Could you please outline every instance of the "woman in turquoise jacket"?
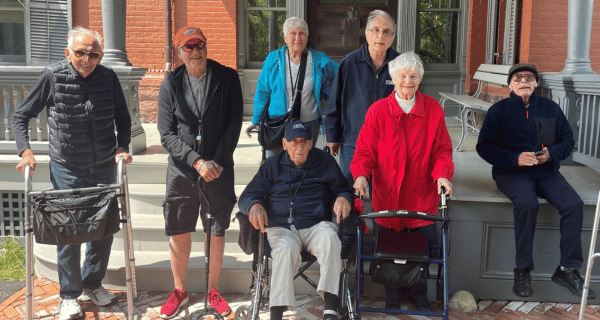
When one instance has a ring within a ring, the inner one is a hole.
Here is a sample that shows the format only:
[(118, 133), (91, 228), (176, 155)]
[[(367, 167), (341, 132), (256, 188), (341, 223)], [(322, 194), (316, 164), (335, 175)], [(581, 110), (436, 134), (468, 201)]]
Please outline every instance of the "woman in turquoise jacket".
[[(268, 107), (268, 114), (272, 118), (284, 115), (292, 108), (295, 97), (292, 92), (296, 92), (301, 55), (306, 46), (308, 39), (308, 26), (304, 20), (296, 17), (291, 17), (284, 22), (283, 29), (284, 39), (287, 45), (270, 53), (264, 63), (257, 85), (254, 102), (252, 125), (247, 128), (247, 135), (251, 137), (248, 131), (258, 128), (261, 116), (265, 107)], [(325, 53), (308, 48), (308, 57), (301, 97), (300, 120), (309, 123), (312, 129), (313, 148), (319, 135), (322, 115), (321, 98), (328, 99), (331, 88), (337, 72), (338, 63), (329, 58)], [(266, 157), (272, 156), (283, 149), (266, 150)]]

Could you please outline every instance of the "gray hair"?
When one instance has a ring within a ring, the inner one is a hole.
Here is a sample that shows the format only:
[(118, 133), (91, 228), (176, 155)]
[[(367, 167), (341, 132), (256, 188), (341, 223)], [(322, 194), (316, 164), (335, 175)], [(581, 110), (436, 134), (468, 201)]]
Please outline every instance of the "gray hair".
[(379, 16), (382, 16), (387, 19), (392, 23), (392, 31), (394, 35), (396, 32), (396, 25), (394, 21), (390, 15), (386, 12), (382, 10), (377, 9), (370, 12), (368, 16), (366, 27), (367, 30), (370, 30), (371, 25), (374, 19)]
[(102, 40), (100, 34), (96, 31), (84, 28), (80, 26), (78, 26), (73, 29), (69, 30), (68, 35), (68, 48), (72, 48), (73, 44), (75, 38), (85, 34), (90, 35), (92, 36), (97, 44), (100, 51), (102, 51)]
[(408, 51), (400, 55), (390, 62), (388, 66), (390, 75), (394, 77), (397, 72), (401, 70), (409, 70), (416, 71), (419, 75), (419, 81), (421, 81), (423, 77), (424, 73), (424, 69), (423, 64), (419, 56), (412, 51)]
[(283, 35), (286, 36), (290, 30), (296, 28), (300, 28), (304, 30), (307, 36), (309, 35), (308, 26), (306, 22), (304, 20), (297, 17), (291, 17), (287, 19), (286, 19), (283, 25)]

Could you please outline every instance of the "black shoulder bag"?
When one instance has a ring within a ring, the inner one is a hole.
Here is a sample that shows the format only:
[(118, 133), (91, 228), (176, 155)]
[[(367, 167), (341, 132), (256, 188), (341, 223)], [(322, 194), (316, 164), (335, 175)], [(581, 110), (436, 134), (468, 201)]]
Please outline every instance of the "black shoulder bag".
[(263, 149), (269, 150), (283, 148), (282, 141), (287, 123), (299, 119), (300, 117), (301, 98), (303, 85), (308, 53), (308, 49), (305, 48), (302, 54), (298, 77), (298, 83), (295, 95), (294, 103), (292, 109), (287, 114), (271, 119), (268, 113), (269, 106), (265, 106), (260, 120), (259, 127), (258, 140)]

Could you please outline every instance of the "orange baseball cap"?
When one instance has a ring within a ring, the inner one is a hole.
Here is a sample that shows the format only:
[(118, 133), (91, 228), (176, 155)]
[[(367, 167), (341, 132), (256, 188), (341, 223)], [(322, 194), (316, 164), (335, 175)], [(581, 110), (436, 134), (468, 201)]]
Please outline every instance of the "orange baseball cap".
[(191, 41), (194, 40), (198, 40), (203, 42), (207, 42), (207, 39), (201, 30), (202, 29), (187, 26), (182, 28), (176, 33), (175, 37), (175, 41), (174, 43), (176, 48), (186, 45), (189, 42), (194, 43), (199, 41)]

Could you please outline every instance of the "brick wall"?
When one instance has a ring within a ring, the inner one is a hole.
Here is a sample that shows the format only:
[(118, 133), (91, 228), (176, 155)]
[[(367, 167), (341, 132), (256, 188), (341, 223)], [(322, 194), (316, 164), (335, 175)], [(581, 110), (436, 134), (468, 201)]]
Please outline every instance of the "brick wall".
[[(158, 88), (164, 77), (166, 40), (165, 33), (165, 0), (127, 0), (126, 49), (130, 63), (135, 66), (150, 69), (141, 82), (139, 90), (140, 98), (140, 111), (142, 118), (142, 122), (155, 122), (158, 96)], [(237, 6), (235, 0), (172, 0), (172, 38), (179, 28), (188, 25), (200, 27), (208, 39), (208, 57), (227, 66), (237, 69)], [(73, 24), (91, 28), (98, 31), (102, 34), (101, 0), (73, 0)], [(183, 64), (174, 50), (172, 65), (172, 69)]]
[[(567, 1), (559, 0), (548, 0), (544, 1), (524, 1), (520, 49), (520, 61), (525, 62), (531, 62), (537, 65), (540, 72), (559, 72), (564, 68), (564, 64), (567, 57), (568, 33), (568, 5)], [(595, 1), (594, 6), (594, 13), (592, 27), (590, 57), (592, 68), (596, 73), (600, 73), (600, 2)]]
[[(544, 1), (522, 1), (521, 6), (520, 37), (517, 56), (519, 62), (530, 62), (536, 64), (540, 72), (558, 72), (562, 70), (567, 57), (568, 33), (568, 2), (563, 0), (546, 0)], [(466, 93), (474, 93), (477, 83), (471, 79), (478, 66), (485, 61), (485, 46), (487, 6), (487, 1), (479, 0), (471, 0), (469, 10), (467, 69)], [(590, 57), (592, 68), (596, 73), (600, 74), (600, 1), (595, 1), (591, 40)], [(490, 92), (483, 92), (488, 101), (492, 101), (509, 92), (505, 89), (489, 88)], [(500, 1), (500, 13), (504, 15), (504, 1)], [(503, 32), (502, 28), (497, 32)]]
[(465, 92), (466, 92), (472, 95), (476, 90), (478, 85), (478, 81), (473, 79), (473, 77), (480, 64), (485, 63), (487, 22), (487, 0), (471, 0), (469, 7), (469, 15), (467, 40), (468, 44), (467, 48), (466, 69), (467, 76), (466, 79)]

